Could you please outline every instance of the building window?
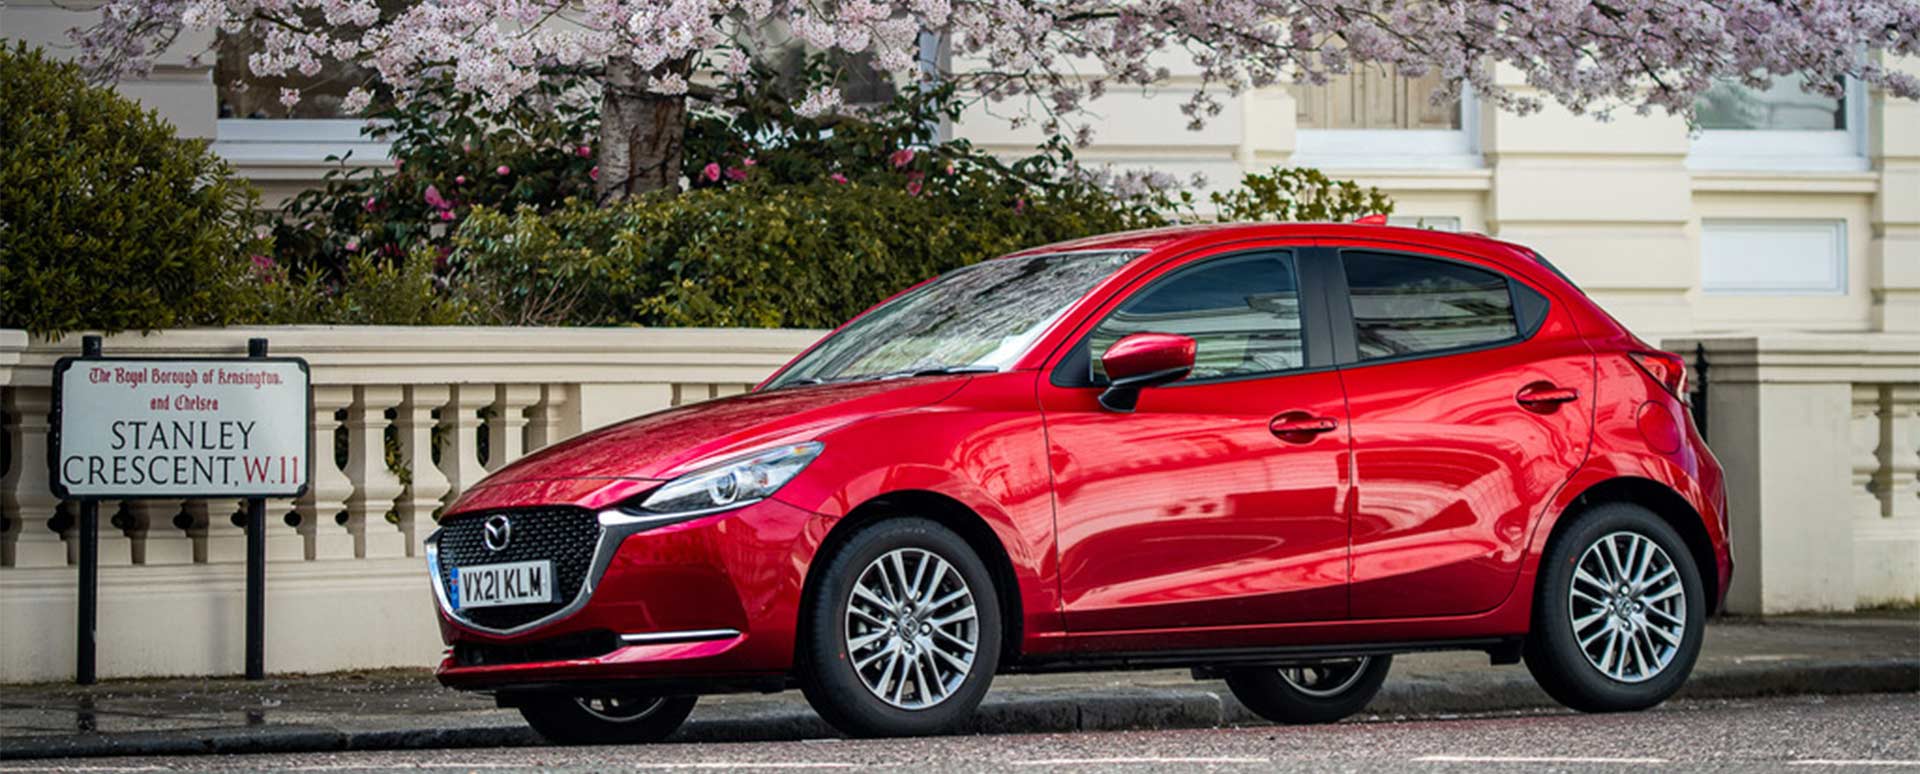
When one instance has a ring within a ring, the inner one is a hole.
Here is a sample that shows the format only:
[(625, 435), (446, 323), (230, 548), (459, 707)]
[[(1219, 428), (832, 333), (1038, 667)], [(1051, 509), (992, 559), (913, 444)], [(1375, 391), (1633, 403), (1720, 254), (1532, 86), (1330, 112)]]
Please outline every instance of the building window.
[(1779, 76), (1766, 88), (1754, 88), (1732, 81), (1717, 82), (1701, 95), (1695, 105), (1698, 130), (1687, 164), (1698, 169), (1773, 170), (1865, 170), (1868, 166), (1864, 151), (1865, 95), (1860, 83), (1849, 79), (1840, 98), (1806, 91), (1803, 76)]
[(1845, 221), (1833, 220), (1781, 221), (1735, 220), (1707, 220), (1702, 223), (1702, 288), (1707, 293), (1807, 295), (1844, 294), (1847, 287), (1847, 254)]
[(1294, 164), (1332, 168), (1471, 168), (1483, 165), (1477, 149), (1476, 103), (1469, 91), (1451, 100), (1434, 101), (1446, 82), (1434, 73), (1415, 78), (1371, 67), (1361, 71), (1339, 76), (1322, 85), (1296, 84), (1290, 88), (1296, 102), (1297, 143)]

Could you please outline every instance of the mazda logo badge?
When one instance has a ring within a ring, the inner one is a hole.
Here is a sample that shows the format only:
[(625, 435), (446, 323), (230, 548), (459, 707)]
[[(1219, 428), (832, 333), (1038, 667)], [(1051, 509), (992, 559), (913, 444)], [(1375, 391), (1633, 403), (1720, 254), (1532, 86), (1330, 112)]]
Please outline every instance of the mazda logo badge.
[(511, 533), (511, 523), (508, 517), (504, 515), (496, 515), (487, 519), (483, 526), (483, 542), (489, 550), (497, 552), (506, 549), (509, 544)]

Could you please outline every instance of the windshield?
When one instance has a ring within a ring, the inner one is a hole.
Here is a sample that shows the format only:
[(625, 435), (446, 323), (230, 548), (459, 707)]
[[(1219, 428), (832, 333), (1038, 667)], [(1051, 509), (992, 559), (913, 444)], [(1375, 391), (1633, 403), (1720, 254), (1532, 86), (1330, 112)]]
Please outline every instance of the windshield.
[(1049, 254), (987, 261), (951, 272), (870, 312), (812, 349), (767, 388), (900, 375), (1001, 370), (1011, 364), (1078, 298), (1141, 251), (1114, 251)]

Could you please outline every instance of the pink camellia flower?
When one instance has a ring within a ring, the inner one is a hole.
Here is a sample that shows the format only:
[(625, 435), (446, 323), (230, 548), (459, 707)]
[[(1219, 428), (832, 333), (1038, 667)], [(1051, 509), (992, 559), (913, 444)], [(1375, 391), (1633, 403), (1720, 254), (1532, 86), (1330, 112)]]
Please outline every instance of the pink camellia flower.
[(345, 244), (345, 249), (349, 252), (357, 252), (360, 247), (360, 241), (356, 238), (350, 238)]
[(265, 271), (273, 269), (276, 265), (274, 260), (269, 256), (262, 254), (255, 254), (250, 257), (256, 270)]
[(440, 220), (445, 221), (451, 221), (456, 218), (456, 214), (451, 210), (444, 210), (439, 213)]
[(437, 186), (429, 185), (424, 194), (424, 199), (429, 206), (441, 211), (450, 210), (454, 205), (442, 196), (438, 190)]
[(716, 162), (711, 162), (704, 167), (701, 174), (703, 178), (710, 182), (717, 182), (720, 178), (722, 173), (721, 168)]
[(951, 176), (955, 173), (955, 168), (952, 163), (948, 163), (944, 169), (944, 174)]
[(757, 165), (757, 161), (754, 159), (749, 157), (742, 160), (742, 165), (749, 168)]
[(896, 168), (903, 167), (912, 162), (916, 156), (915, 151), (909, 148), (902, 148), (892, 153), (889, 158), (891, 165)]
[(582, 158), (588, 158), (592, 156), (593, 152), (591, 146), (587, 145), (580, 145), (575, 152)]
[(511, 169), (506, 165), (499, 165), (496, 170), (497, 174), (504, 176), (511, 174)]
[(747, 171), (739, 168), (730, 167), (726, 169), (725, 175), (730, 181), (737, 182), (743, 182), (747, 179), (748, 175)]
[(597, 181), (601, 175), (598, 166), (593, 166), (589, 171), (588, 175), (591, 180)]
[(363, 210), (370, 213), (376, 211), (378, 208), (378, 203), (376, 197), (368, 197), (363, 204)]
[(1026, 206), (1026, 202), (1024, 198), (1018, 198), (1014, 208), (1016, 213), (1023, 212)]
[(463, 175), (457, 175), (454, 182), (458, 185), (463, 185), (467, 183), (467, 178)]
[(907, 183), (905, 190), (911, 196), (917, 196), (921, 194), (922, 190), (922, 183), (916, 179)]
[(838, 184), (848, 184), (848, 178), (840, 172), (830, 174), (829, 179)]

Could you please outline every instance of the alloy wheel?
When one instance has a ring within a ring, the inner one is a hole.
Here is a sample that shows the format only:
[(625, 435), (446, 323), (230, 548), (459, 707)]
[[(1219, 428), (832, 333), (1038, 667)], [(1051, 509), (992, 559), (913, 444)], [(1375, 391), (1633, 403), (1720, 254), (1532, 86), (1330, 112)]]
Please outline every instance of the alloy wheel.
[(894, 549), (876, 558), (863, 569), (852, 586), (844, 628), (846, 651), (854, 671), (868, 691), (891, 706), (909, 711), (937, 706), (955, 693), (971, 672), (980, 640), (976, 601), (962, 574), (946, 560), (931, 551), (911, 547)]
[(584, 711), (599, 719), (617, 723), (638, 721), (651, 715), (662, 707), (666, 701), (664, 697), (576, 697), (575, 701)]
[(1666, 551), (1647, 536), (1627, 530), (1609, 533), (1589, 546), (1576, 563), (1567, 601), (1569, 618), (1578, 646), (1590, 665), (1611, 679), (1624, 683), (1641, 683), (1661, 673), (1675, 659), (1686, 636), (1687, 600), (1680, 572)]
[(1319, 698), (1338, 696), (1348, 690), (1360, 680), (1371, 661), (1371, 657), (1360, 657), (1356, 659), (1347, 659), (1279, 668), (1279, 676), (1292, 688), (1306, 695)]

